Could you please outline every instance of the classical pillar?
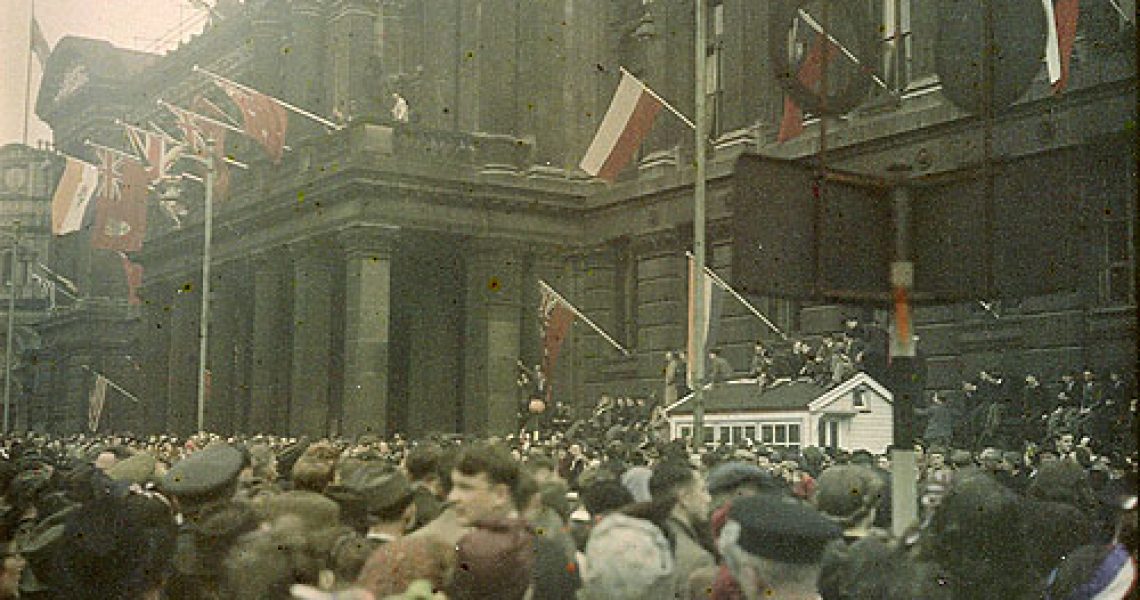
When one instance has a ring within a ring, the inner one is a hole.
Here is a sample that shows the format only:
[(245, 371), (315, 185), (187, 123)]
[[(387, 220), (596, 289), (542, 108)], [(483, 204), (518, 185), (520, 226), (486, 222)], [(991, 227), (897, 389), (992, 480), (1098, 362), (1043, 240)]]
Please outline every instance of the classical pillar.
[(515, 134), (519, 115), (516, 97), (516, 77), (518, 70), (517, 50), (518, 38), (518, 17), (519, 5), (516, 0), (485, 0), (480, 3), (479, 18), (480, 48), (473, 58), (478, 64), (478, 131), (499, 134)]
[(532, 283), (524, 281), (522, 253), (506, 248), (479, 244), (468, 252), (466, 292), (467, 323), (464, 349), (464, 381), (463, 424), (466, 432), (484, 435), (500, 435), (518, 430), (517, 409), (516, 362), (520, 357), (520, 330), (522, 315), (522, 287)]
[(144, 300), (141, 315), (138, 334), (139, 348), (133, 359), (142, 372), (141, 383), (138, 393), (141, 403), (136, 409), (141, 413), (142, 427), (140, 433), (164, 432), (168, 389), (166, 384), (169, 371), (170, 343), (168, 313), (170, 306), (172, 286), (164, 279), (146, 283), (141, 294)]
[(255, 258), (252, 266), (253, 274), (251, 356), (249, 368), (249, 405), (246, 427), (248, 433), (287, 434), (288, 414), (288, 378), (290, 366), (288, 350), (291, 346), (289, 333), (291, 326), (290, 288), (288, 279), (290, 264), (283, 249), (271, 250), (268, 254)]
[[(324, 2), (320, 0), (294, 0), (290, 5), (290, 25), (292, 32), (290, 51), (284, 58), (286, 73), (284, 85), (292, 102), (318, 114), (329, 114), (325, 92), (327, 83), (327, 52), (325, 32)], [(316, 133), (324, 129), (307, 119), (292, 119), (290, 131), (300, 133)]]
[(168, 324), (170, 334), (167, 391), (166, 430), (181, 435), (189, 434), (197, 430), (197, 373), (199, 354), (199, 292), (196, 284), (192, 289), (188, 285), (172, 296)]
[(289, 411), (289, 433), (293, 435), (324, 436), (328, 430), (329, 406), (330, 360), (333, 352), (331, 327), (335, 258), (327, 243), (308, 240), (291, 246), (290, 250), (294, 257), (293, 331), (291, 389)]
[(82, 367), (92, 365), (93, 359), (91, 355), (84, 353), (73, 353), (64, 361), (64, 371), (66, 396), (61, 406), (65, 408), (65, 412), (55, 411), (56, 418), (52, 420), (52, 432), (59, 434), (68, 434), (76, 432), (89, 432), (88, 425), (88, 418), (89, 396), (93, 388), (95, 379), (88, 370)]
[(370, 433), (390, 434), (388, 403), (389, 362), (389, 331), (392, 302), (391, 293), (391, 259), (395, 228), (359, 226), (343, 230), (339, 235), (345, 256), (346, 277), (345, 281), (344, 382), (341, 418), (341, 434), (348, 436)]
[(210, 325), (207, 365), (209, 376), (209, 394), (206, 399), (205, 420), (207, 431), (223, 434), (233, 433), (237, 428), (236, 417), (240, 415), (238, 403), (240, 397), (237, 378), (237, 358), (241, 339), (239, 313), (242, 304), (247, 301), (241, 289), (242, 272), (233, 265), (218, 266), (217, 276), (211, 286)]
[(334, 108), (343, 114), (354, 117), (381, 115), (380, 105), (391, 106), (390, 99), (380, 97), (379, 90), (384, 88), (374, 77), (378, 70), (376, 27), (380, 8), (378, 0), (333, 0), (331, 4), (327, 38), (330, 57), (329, 73), (332, 79), (330, 86), (333, 95), (329, 99)]

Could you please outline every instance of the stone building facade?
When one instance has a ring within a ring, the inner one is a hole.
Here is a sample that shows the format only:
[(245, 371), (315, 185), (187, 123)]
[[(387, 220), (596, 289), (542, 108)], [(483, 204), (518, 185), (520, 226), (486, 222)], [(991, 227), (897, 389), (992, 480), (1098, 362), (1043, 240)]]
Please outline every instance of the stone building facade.
[[(250, 168), (232, 169), (228, 197), (215, 203), (205, 429), (224, 432), (269, 431), (305, 435), (446, 431), (501, 434), (516, 426), (516, 361), (540, 362), (538, 279), (545, 280), (632, 351), (625, 357), (585, 328), (574, 326), (553, 377), (556, 397), (583, 408), (601, 393), (650, 394), (659, 388), (664, 351), (685, 345), (685, 252), (692, 240), (692, 136), (687, 126), (663, 113), (632, 166), (612, 186), (591, 180), (575, 168), (606, 108), (622, 65), (685, 113), (693, 114), (693, 3), (679, 0), (251, 0), (231, 6), (201, 36), (162, 57), (125, 51), (94, 40), (64, 38), (49, 60), (36, 108), (63, 152), (89, 157), (86, 138), (112, 145), (122, 137), (115, 119), (173, 129), (157, 99), (185, 106), (202, 93), (224, 106), (224, 96), (191, 68), (198, 65), (345, 124), (334, 132), (292, 114), (285, 159), (273, 165), (254, 144), (230, 135), (226, 151)], [(1106, 209), (1088, 228), (1090, 286), (1076, 293), (1022, 299), (995, 323), (968, 302), (916, 309), (933, 387), (949, 387), (984, 364), (1054, 374), (1088, 364), (1129, 369), (1135, 363), (1134, 136), (1136, 73), (1133, 54), (1119, 44), (1118, 24), (1092, 7), (1083, 19), (1068, 91), (1054, 97), (1042, 75), (993, 128), (944, 100), (933, 72), (934, 19), (921, 3), (905, 0), (908, 41), (901, 70), (885, 55), (880, 62), (898, 96), (873, 91), (859, 108), (839, 118), (808, 119), (804, 135), (786, 143), (774, 141), (784, 101), (766, 47), (775, 30), (767, 2), (710, 1), (709, 90), (713, 126), (708, 203), (710, 264), (727, 277), (733, 262), (734, 233), (750, 215), (734, 214), (730, 198), (746, 182), (734, 173), (742, 153), (795, 159), (822, 153), (837, 167), (875, 176), (902, 162), (924, 173), (951, 172), (979, 161), (976, 140), (988, 130), (995, 154), (1009, 159), (1094, 149), (1109, 160), (1089, 165), (1083, 193), (1103, 195)], [(57, 240), (59, 264), (106, 311), (55, 319), (42, 327), (56, 342), (29, 426), (66, 432), (82, 428), (90, 383), (78, 365), (94, 361), (143, 400), (111, 411), (104, 428), (187, 433), (195, 429), (203, 223), (201, 186), (186, 182), (179, 199), (190, 212), (176, 224), (154, 208), (145, 247), (135, 259), (146, 267), (142, 308), (127, 308), (118, 257), (87, 250), (86, 232)], [(780, 327), (796, 335), (836, 330), (847, 308), (759, 296), (752, 300)], [(741, 307), (728, 305), (721, 321), (724, 352), (742, 369), (753, 340), (774, 335)], [(894, 23), (889, 2), (868, 4), (873, 22)], [(391, 119), (393, 93), (409, 102), (409, 122)], [(858, 310), (881, 317), (881, 307), (866, 305)]]

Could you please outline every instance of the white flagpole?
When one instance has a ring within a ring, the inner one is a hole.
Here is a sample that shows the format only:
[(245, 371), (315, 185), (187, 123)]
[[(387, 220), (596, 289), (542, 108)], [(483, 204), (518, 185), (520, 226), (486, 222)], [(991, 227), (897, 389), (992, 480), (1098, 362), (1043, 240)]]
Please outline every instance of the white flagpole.
[[(707, 1), (695, 0), (695, 47), (694, 68), (695, 97), (694, 101), (696, 121), (694, 147), (696, 168), (694, 184), (694, 228), (693, 247), (694, 261), (701, 269), (692, 269), (694, 286), (691, 311), (693, 315), (701, 315), (709, 299), (704, 295), (704, 282), (706, 259), (706, 150), (707, 114), (706, 110), (707, 12)], [(704, 335), (689, 332), (694, 337), (693, 356), (688, 357), (695, 385), (693, 391), (693, 427), (692, 440), (695, 451), (701, 452), (704, 446), (704, 387), (706, 356)]]
[[(765, 323), (768, 327), (781, 336), (782, 339), (786, 341), (790, 338), (774, 324), (760, 311), (745, 298), (734, 289), (714, 271), (706, 265), (705, 272), (715, 283), (731, 295), (748, 309), (757, 317)], [(692, 259), (692, 253), (686, 251), (686, 256)]]
[(159, 99), (158, 104), (166, 108), (177, 115), (179, 112), (191, 115), (194, 118), (241, 135), (245, 135), (245, 132), (241, 129), (232, 125), (180, 107)]
[(543, 280), (539, 280), (540, 285), (549, 293), (553, 295), (557, 300), (567, 306), (573, 313), (618, 350), (627, 356), (631, 353), (597, 325), (583, 314), (549, 285)]
[(311, 112), (293, 105), (280, 99), (228, 79), (220, 75), (211, 72), (197, 65), (193, 65), (192, 71), (201, 73), (219, 82), (230, 85), (248, 93), (256, 93), (264, 95), (272, 99), (283, 107), (333, 130), (340, 130), (344, 127)]
[(96, 149), (105, 151), (126, 159), (138, 161), (138, 157), (126, 152), (88, 140), (83, 141), (85, 145)]
[(95, 370), (88, 365), (84, 364), (79, 366), (98, 377), (102, 377), (108, 384), (111, 387), (125, 396), (129, 399), (136, 403), (140, 403), (141, 402), (138, 397), (126, 390), (116, 383), (110, 378), (103, 374)]
[(651, 88), (643, 83), (623, 66), (619, 66), (620, 72), (627, 75), (635, 81), (651, 96), (659, 102), (693, 130), (697, 126), (687, 117), (658, 94)]

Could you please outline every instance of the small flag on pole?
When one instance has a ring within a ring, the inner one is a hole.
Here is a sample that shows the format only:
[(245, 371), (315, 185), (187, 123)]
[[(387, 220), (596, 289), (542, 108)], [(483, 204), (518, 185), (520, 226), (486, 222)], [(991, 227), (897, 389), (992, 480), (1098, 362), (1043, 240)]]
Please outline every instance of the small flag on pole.
[[(1055, 80), (1051, 71), (1050, 80), (1054, 93), (1061, 93), (1066, 88), (1069, 76), (1071, 57), (1077, 31), (1077, 26), (1079, 14), (1079, 0), (1057, 0), (1053, 6), (1054, 21), (1049, 23), (1050, 31), (1055, 30), (1055, 35), (1060, 64), (1058, 76)], [(1055, 36), (1051, 35), (1050, 40)]]
[(135, 151), (144, 162), (148, 177), (150, 181), (157, 181), (167, 177), (176, 162), (180, 158), (183, 146), (178, 143), (172, 143), (162, 134), (138, 128), (124, 123), (127, 135)]
[(82, 227), (85, 214), (98, 185), (98, 169), (95, 165), (70, 157), (66, 157), (66, 166), (62, 177), (55, 191), (52, 202), (52, 233), (58, 236), (77, 231)]
[(697, 355), (698, 340), (703, 341), (700, 345), (705, 354), (715, 347), (717, 330), (721, 309), (723, 292), (719, 286), (714, 286), (714, 280), (705, 272), (700, 280), (702, 287), (702, 295), (705, 301), (700, 312), (695, 311), (695, 293), (697, 289), (698, 271), (694, 257), (691, 254), (688, 258), (689, 272), (688, 323), (687, 368), (686, 378), (689, 389), (695, 388), (695, 366), (697, 360), (707, 361), (706, 357)]
[(108, 384), (108, 379), (101, 374), (97, 374), (95, 384), (89, 397), (88, 425), (90, 432), (97, 432), (98, 426), (105, 403)]
[[(839, 51), (838, 46), (830, 41), (822, 34), (818, 34), (813, 40), (798, 70), (797, 77), (801, 83), (812, 88), (818, 86), (822, 78), (823, 70), (835, 57)], [(784, 112), (777, 138), (777, 142), (783, 142), (799, 136), (803, 131), (803, 110), (790, 96), (785, 95)]]
[(575, 318), (575, 314), (567, 304), (552, 290), (545, 286), (541, 286), (541, 297), (539, 309), (539, 313), (543, 343), (543, 350), (542, 375), (545, 379), (546, 403), (550, 404), (552, 393), (553, 372), (556, 365), (562, 345)]
[(621, 80), (609, 107), (589, 148), (580, 163), (580, 167), (591, 175), (612, 182), (632, 157), (651, 127), (663, 104), (643, 83), (623, 69)]
[(288, 123), (288, 115), (286, 109), (269, 95), (215, 77), (214, 81), (241, 110), (243, 118), (243, 129), (246, 134), (260, 144), (275, 163), (280, 162), (284, 148), (285, 135)]
[(133, 252), (141, 250), (146, 231), (148, 183), (146, 171), (142, 163), (130, 157), (108, 149), (96, 148), (101, 162), (99, 192), (96, 203), (95, 224), (91, 239), (92, 248)]
[(46, 63), (49, 56), (52, 50), (37, 20), (33, 15), (31, 22), (30, 49), (39, 62), (42, 68)]

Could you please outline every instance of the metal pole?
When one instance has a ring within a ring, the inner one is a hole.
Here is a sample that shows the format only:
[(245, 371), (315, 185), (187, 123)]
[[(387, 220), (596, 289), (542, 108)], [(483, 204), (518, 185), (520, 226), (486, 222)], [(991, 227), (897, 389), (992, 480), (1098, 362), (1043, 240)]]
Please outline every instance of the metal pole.
[(16, 284), (14, 275), (17, 258), (16, 254), (19, 240), (20, 223), (17, 219), (14, 223), (15, 230), (10, 251), (10, 263), (8, 275), (9, 289), (6, 347), (3, 423), (3, 432), (6, 436), (10, 430), (11, 387), (12, 371)]
[(913, 338), (910, 297), (914, 284), (914, 268), (909, 256), (912, 215), (911, 201), (906, 180), (907, 168), (900, 166), (893, 168), (895, 183), (892, 193), (895, 240), (895, 260), (892, 265), (890, 278), (894, 305), (890, 347), (891, 351), (890, 386), (893, 396), (893, 446), (891, 452), (892, 533), (900, 537), (918, 520), (917, 470), (914, 446), (914, 409), (917, 391), (914, 377), (916, 370), (916, 350)]
[(197, 391), (197, 428), (200, 434), (205, 432), (204, 421), (205, 413), (207, 356), (209, 325), (210, 279), (212, 233), (212, 202), (215, 174), (214, 139), (208, 139), (206, 145), (205, 160), (206, 170), (204, 212), (204, 231), (200, 318), (199, 329), (199, 357)]
[[(694, 186), (694, 229), (693, 254), (697, 268), (693, 268), (693, 316), (702, 315), (704, 306), (707, 300), (704, 296), (704, 284), (706, 259), (705, 236), (705, 200), (707, 115), (705, 110), (706, 96), (706, 56), (707, 16), (705, 0), (695, 0), (695, 131), (694, 144), (696, 171)], [(694, 356), (688, 357), (694, 374), (693, 406), (693, 441), (698, 453), (704, 444), (704, 387), (706, 355), (704, 332), (694, 331), (690, 334), (695, 336), (693, 347)]]

